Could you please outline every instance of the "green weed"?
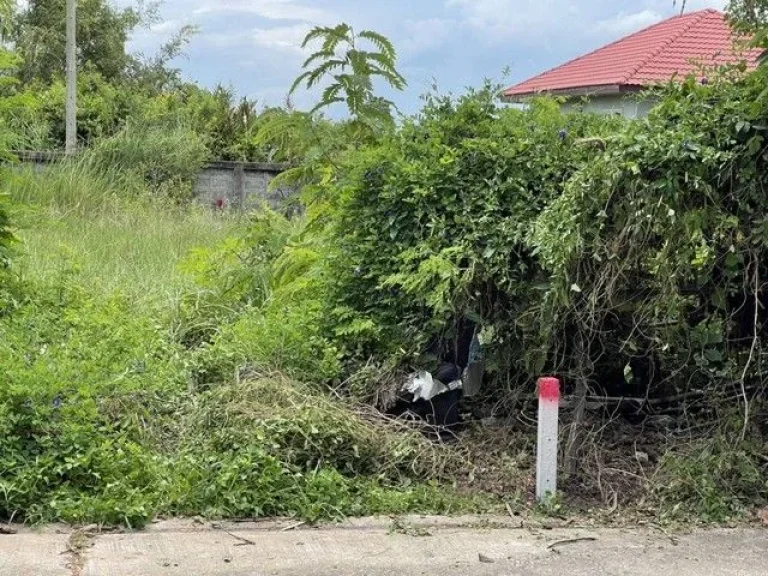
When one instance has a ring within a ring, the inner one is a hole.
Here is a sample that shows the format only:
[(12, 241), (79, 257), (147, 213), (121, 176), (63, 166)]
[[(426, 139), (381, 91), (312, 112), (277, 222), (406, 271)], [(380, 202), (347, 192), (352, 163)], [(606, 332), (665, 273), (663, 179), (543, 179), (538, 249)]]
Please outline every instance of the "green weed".
[(760, 452), (747, 443), (734, 443), (721, 436), (712, 439), (702, 440), (686, 448), (669, 452), (662, 460), (652, 484), (652, 491), (659, 503), (662, 520), (670, 520), (695, 518), (704, 522), (722, 523), (744, 517), (745, 513), (768, 503), (768, 472), (764, 463), (756, 455)]

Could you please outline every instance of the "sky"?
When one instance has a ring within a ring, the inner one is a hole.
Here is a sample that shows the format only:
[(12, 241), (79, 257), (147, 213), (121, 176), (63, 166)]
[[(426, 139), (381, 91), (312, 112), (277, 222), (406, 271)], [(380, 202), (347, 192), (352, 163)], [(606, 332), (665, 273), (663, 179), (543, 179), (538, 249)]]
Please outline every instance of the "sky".
[[(372, 29), (389, 37), (399, 53), (398, 68), (408, 81), (408, 89), (392, 97), (404, 113), (417, 112), (420, 96), (436, 84), (441, 92), (459, 93), (488, 79), (511, 85), (679, 12), (671, 0), (165, 0), (160, 10), (161, 22), (135, 32), (130, 48), (149, 55), (184, 25), (195, 25), (200, 30), (186, 50), (186, 57), (174, 62), (186, 78), (209, 88), (221, 84), (264, 105), (283, 105), (292, 80), (301, 72), (301, 65), (308, 53), (300, 48), (304, 36), (313, 26), (346, 22), (358, 30)], [(728, 0), (688, 0), (686, 11), (724, 7)], [(299, 91), (293, 101), (299, 108), (312, 106), (318, 95)], [(130, 0), (117, 0), (118, 4), (131, 4)]]

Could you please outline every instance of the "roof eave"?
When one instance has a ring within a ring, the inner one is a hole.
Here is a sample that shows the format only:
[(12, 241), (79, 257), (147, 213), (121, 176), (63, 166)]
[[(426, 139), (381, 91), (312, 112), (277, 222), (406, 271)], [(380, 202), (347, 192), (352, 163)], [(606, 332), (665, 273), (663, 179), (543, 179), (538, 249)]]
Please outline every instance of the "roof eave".
[(612, 95), (616, 95), (628, 92), (635, 91), (640, 88), (635, 86), (615, 84), (605, 85), (576, 87), (557, 89), (549, 89), (533, 90), (522, 93), (510, 94), (506, 92), (503, 94), (502, 99), (507, 102), (521, 102), (536, 96), (562, 96), (568, 98)]

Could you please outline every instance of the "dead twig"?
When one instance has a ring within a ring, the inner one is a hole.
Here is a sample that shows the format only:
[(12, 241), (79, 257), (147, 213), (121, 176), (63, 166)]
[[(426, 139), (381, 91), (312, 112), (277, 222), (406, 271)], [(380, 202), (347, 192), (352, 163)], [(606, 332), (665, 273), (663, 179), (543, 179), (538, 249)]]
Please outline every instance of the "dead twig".
[(547, 545), (547, 549), (551, 550), (555, 549), (560, 546), (582, 542), (595, 541), (598, 539), (595, 537), (587, 536), (585, 537), (579, 537), (575, 538), (558, 540)]
[(306, 525), (306, 522), (302, 521), (286, 527), (281, 530), (281, 532), (286, 532), (294, 530), (299, 528), (302, 526)]
[(748, 371), (752, 363), (758, 343), (759, 333), (759, 318), (760, 302), (759, 298), (760, 288), (759, 263), (754, 258), (754, 302), (753, 337), (749, 355), (740, 379), (741, 394), (744, 404), (744, 421), (740, 439), (742, 443), (745, 439), (749, 428), (750, 410), (750, 403), (746, 388), (746, 379)]
[(237, 535), (233, 533), (228, 531), (223, 531), (228, 535), (239, 541), (235, 546), (250, 546), (257, 544), (253, 541), (248, 539)]

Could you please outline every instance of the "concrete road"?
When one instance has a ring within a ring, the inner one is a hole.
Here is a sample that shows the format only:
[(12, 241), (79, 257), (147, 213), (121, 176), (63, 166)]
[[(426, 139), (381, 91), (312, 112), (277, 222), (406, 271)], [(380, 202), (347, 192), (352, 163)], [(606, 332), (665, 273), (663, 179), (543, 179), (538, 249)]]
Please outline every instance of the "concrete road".
[(380, 575), (499, 576), (657, 576), (664, 573), (680, 576), (763, 576), (768, 573), (768, 530), (715, 530), (673, 536), (654, 529), (609, 530), (521, 528), (509, 519), (447, 519), (411, 518), (394, 523), (390, 520), (360, 520), (317, 530), (293, 523), (207, 524), (188, 520), (157, 523), (144, 532), (118, 534), (98, 533), (93, 529), (73, 533), (64, 528), (49, 527), (40, 531), (19, 530), (17, 535), (0, 535), (0, 576), (275, 576), (302, 575), (376, 576)]

